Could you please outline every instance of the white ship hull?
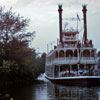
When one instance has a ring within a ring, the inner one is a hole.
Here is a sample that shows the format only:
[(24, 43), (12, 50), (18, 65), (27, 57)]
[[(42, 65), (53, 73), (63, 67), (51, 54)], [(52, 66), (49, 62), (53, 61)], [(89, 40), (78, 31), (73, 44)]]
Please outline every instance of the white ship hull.
[(96, 85), (94, 86), (100, 85), (100, 76), (83, 76), (69, 77), (60, 77), (56, 78), (45, 76), (45, 77), (54, 83), (66, 85), (72, 85), (85, 86), (91, 86)]

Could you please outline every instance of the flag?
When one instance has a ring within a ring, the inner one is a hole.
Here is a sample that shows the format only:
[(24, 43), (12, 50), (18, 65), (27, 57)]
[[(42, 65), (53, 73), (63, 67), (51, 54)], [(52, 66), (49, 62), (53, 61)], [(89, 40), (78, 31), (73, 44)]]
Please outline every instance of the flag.
[(81, 21), (80, 20), (79, 15), (77, 13), (77, 20)]

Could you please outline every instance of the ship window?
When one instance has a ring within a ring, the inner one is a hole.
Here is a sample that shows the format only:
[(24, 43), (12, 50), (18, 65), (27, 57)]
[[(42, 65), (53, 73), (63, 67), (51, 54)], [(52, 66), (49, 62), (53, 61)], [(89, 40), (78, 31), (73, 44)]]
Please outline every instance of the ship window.
[(58, 77), (59, 68), (60, 67), (55, 65), (55, 70), (54, 71), (55, 77)]
[(82, 70), (84, 70), (84, 65), (80, 65), (79, 69)]
[(71, 50), (67, 50), (66, 53), (66, 57), (73, 57), (73, 51)]
[(83, 57), (89, 57), (90, 55), (90, 51), (88, 50), (84, 50), (83, 53)]
[(64, 51), (62, 49), (59, 53), (59, 57), (64, 57)]
[(69, 65), (64, 65), (60, 66), (60, 72), (65, 71), (69, 69)]
[(77, 71), (75, 70), (79, 70), (78, 69), (77, 65), (72, 65), (72, 70)]
[(91, 53), (91, 57), (94, 57), (95, 55), (95, 50), (92, 50)]
[(77, 50), (75, 50), (74, 53), (74, 57), (77, 57)]
[(58, 52), (56, 50), (56, 58), (58, 58)]

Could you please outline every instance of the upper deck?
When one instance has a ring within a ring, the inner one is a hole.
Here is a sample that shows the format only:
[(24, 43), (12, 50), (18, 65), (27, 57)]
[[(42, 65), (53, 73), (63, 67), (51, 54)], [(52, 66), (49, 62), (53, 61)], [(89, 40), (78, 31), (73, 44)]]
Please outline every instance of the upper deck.
[(74, 44), (71, 45), (67, 45), (67, 46), (65, 45), (61, 46), (63, 45), (59, 45), (47, 55), (46, 60), (46, 64), (76, 64), (80, 62), (82, 64), (96, 64), (96, 58), (97, 54), (96, 53), (97, 49), (90, 45), (86, 46), (82, 46), (82, 44), (79, 48), (77, 44), (72, 45)]
[(62, 39), (64, 44), (68, 44), (70, 41), (70, 45), (72, 43), (76, 44), (75, 43), (79, 41), (78, 34), (80, 34), (76, 31), (69, 31), (61, 33), (63, 34), (63, 35)]
[(59, 16), (59, 27), (60, 31), (59, 29), (60, 34), (58, 35), (60, 35), (60, 39), (58, 45), (54, 47), (54, 50), (53, 50), (47, 55), (46, 64), (53, 64), (51, 63), (56, 64), (75, 64), (79, 63), (84, 64), (96, 64), (96, 60), (97, 52), (96, 54), (97, 49), (93, 47), (92, 40), (88, 40), (87, 35), (87, 30), (86, 15), (86, 5), (83, 5), (83, 11), (82, 9), (83, 13), (84, 25), (84, 30), (82, 42), (79, 38), (79, 34), (78, 29), (75, 29), (71, 28), (63, 31), (62, 28), (62, 14), (63, 8), (62, 10), (62, 5), (59, 5), (59, 10), (58, 8)]

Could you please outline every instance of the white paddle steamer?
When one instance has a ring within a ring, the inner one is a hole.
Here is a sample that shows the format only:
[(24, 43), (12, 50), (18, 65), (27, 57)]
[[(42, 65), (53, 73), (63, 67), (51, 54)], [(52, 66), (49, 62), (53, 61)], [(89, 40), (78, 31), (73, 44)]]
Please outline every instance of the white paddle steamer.
[(97, 66), (96, 60), (97, 58), (97, 50), (93, 45), (92, 40), (88, 40), (87, 35), (87, 23), (86, 14), (87, 10), (86, 5), (83, 5), (83, 10), (82, 8), (83, 16), (84, 31), (83, 34), (83, 41), (80, 41), (79, 38), (79, 32), (75, 30), (72, 29), (65, 31), (62, 30), (62, 14), (63, 8), (62, 10), (62, 5), (59, 5), (59, 10), (58, 8), (59, 16), (59, 24), (60, 36), (60, 40), (57, 46), (54, 47), (54, 50), (53, 50), (47, 54), (46, 59), (46, 64), (45, 68), (46, 78), (47, 78), (52, 81), (58, 83), (69, 85), (74, 84), (93, 84), (97, 85), (100, 84), (100, 68), (98, 67)]

